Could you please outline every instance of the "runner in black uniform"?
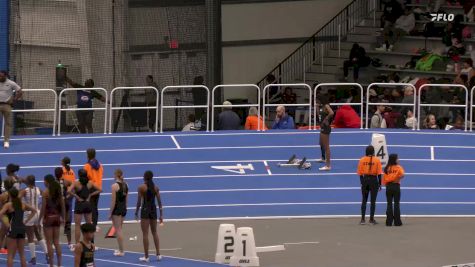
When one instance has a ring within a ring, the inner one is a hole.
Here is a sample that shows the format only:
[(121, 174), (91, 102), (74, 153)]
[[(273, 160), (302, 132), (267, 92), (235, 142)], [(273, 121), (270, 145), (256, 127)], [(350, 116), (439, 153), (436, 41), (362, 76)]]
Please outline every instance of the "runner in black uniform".
[[(93, 183), (88, 180), (87, 173), (83, 168), (78, 171), (79, 181), (74, 182), (73, 186), (70, 187), (70, 193), (75, 199), (74, 222), (75, 220), (75, 239), (76, 245), (79, 241), (80, 237), (80, 226), (83, 216), (86, 222), (87, 223), (92, 223), (92, 206), (90, 202), (90, 198), (95, 195), (99, 194), (101, 191), (99, 188), (95, 187)], [(94, 187), (95, 188), (94, 192), (92, 192)]]
[(86, 223), (81, 226), (81, 231), (83, 235), (83, 241), (76, 244), (75, 248), (74, 267), (95, 267), (94, 259), (94, 255), (95, 247), (92, 241), (94, 239), (95, 227), (92, 223)]
[(74, 247), (71, 243), (71, 216), (70, 212), (72, 209), (71, 204), (72, 206), (72, 199), (69, 193), (68, 194), (69, 189), (72, 185), (72, 182), (68, 180), (64, 179), (63, 174), (64, 176), (64, 170), (62, 167), (59, 167), (55, 168), (55, 177), (61, 188), (61, 193), (63, 197), (64, 204), (65, 210), (65, 216), (64, 235), (66, 236), (68, 244), (68, 248), (73, 251), (74, 251)]
[(19, 192), (16, 188), (12, 188), (8, 191), (11, 202), (5, 204), (0, 211), (0, 218), (7, 214), (9, 220), (6, 225), (8, 229), (7, 240), (8, 255), (7, 262), (7, 267), (13, 267), (13, 261), (16, 253), (18, 249), (20, 259), (21, 267), (26, 267), (26, 260), (24, 250), (25, 241), (26, 233), (26, 227), (23, 220), (24, 220), (24, 211), (30, 211), (30, 215), (25, 221), (27, 223), (34, 217), (37, 211), (32, 207), (26, 204), (22, 203), (19, 197)]
[(117, 169), (114, 174), (116, 182), (111, 186), (112, 198), (109, 219), (111, 219), (113, 223), (116, 233), (119, 249), (114, 251), (114, 256), (119, 256), (121, 257), (125, 255), (124, 252), (123, 238), (122, 229), (123, 220), (127, 213), (128, 186), (124, 181), (123, 175), (123, 171), (121, 169)]
[[(3, 241), (5, 241), (8, 230), (7, 226), (8, 222), (8, 218), (6, 214), (2, 216), (0, 216), (0, 254), (7, 254), (6, 243)], [(4, 183), (4, 187), (5, 191), (1, 194), (0, 195), (0, 210), (6, 204), (10, 201), (10, 199), (8, 191), (12, 188), (13, 188), (13, 181), (11, 180), (5, 180)]]
[[(318, 103), (321, 110), (318, 115), (320, 116), (320, 138), (321, 158), (318, 162), (325, 162), (325, 166), (318, 169), (321, 171), (331, 171), (331, 163), (330, 158), (331, 160), (330, 149), (330, 142), (331, 124), (334, 114), (334, 113), (331, 107), (327, 96), (321, 95), (318, 99)], [(319, 110), (319, 108), (316, 109)]]
[(156, 250), (157, 261), (161, 261), (161, 257), (159, 247), (159, 239), (157, 229), (157, 213), (156, 209), (155, 198), (157, 200), (160, 212), (159, 220), (161, 225), (163, 222), (163, 215), (162, 204), (160, 196), (159, 189), (153, 182), (153, 173), (150, 171), (146, 171), (144, 174), (144, 184), (140, 185), (138, 189), (138, 196), (136, 209), (135, 214), (136, 219), (138, 219), (138, 212), (141, 207), (141, 227), (143, 235), (144, 257), (141, 257), (139, 260), (143, 262), (149, 262), (149, 249), (148, 232), (150, 227), (150, 231), (151, 230)]

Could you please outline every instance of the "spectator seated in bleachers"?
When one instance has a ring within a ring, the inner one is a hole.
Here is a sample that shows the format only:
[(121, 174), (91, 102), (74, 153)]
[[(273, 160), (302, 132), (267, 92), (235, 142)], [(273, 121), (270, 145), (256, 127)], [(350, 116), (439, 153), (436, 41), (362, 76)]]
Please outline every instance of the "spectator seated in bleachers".
[(412, 87), (408, 86), (406, 87), (405, 87), (403, 92), (404, 94), (404, 96), (402, 100), (402, 103), (407, 104), (413, 104), (414, 102), (414, 89)]
[(405, 126), (410, 129), (415, 129), (417, 125), (417, 120), (414, 115), (413, 111), (409, 109), (408, 111), (407, 109), (406, 115)]
[(455, 36), (452, 38), (452, 46), (448, 48), (447, 55), (448, 57), (455, 62), (459, 62), (461, 58), (461, 56), (465, 55), (466, 51), (465, 47), (460, 38)]
[(200, 130), (201, 126), (199, 122), (197, 122), (194, 114), (190, 114), (188, 117), (188, 123), (183, 127), (182, 131), (196, 131)]
[(384, 105), (381, 105), (377, 106), (377, 109), (371, 119), (371, 123), (370, 128), (387, 128), (387, 126), (386, 122), (384, 118), (384, 113), (386, 112), (386, 108)]
[(278, 106), (276, 110), (277, 112), (275, 120), (272, 126), (272, 129), (295, 129), (295, 124), (293, 118), (287, 114), (286, 115), (285, 107), (283, 106)]
[(258, 111), (256, 107), (252, 107), (249, 109), (249, 113), (247, 119), (246, 117), (245, 128), (247, 130), (258, 130), (258, 123), (259, 125), (259, 130), (266, 130), (268, 129), (264, 123), (264, 122), (261, 116), (259, 116)]
[(457, 117), (452, 125), (448, 125), (446, 126), (446, 130), (465, 130), (465, 122), (463, 117), (459, 115)]
[(430, 115), (427, 115), (423, 123), (422, 128), (425, 129), (440, 129), (437, 123), (435, 116), (432, 114), (428, 114)]
[(410, 7), (406, 7), (403, 14), (396, 20), (394, 24), (390, 23), (386, 23), (383, 31), (384, 41), (383, 45), (375, 50), (379, 51), (392, 51), (395, 43), (397, 43), (401, 37), (409, 34), (414, 29), (415, 25), (415, 17)]
[(239, 130), (241, 127), (241, 120), (238, 115), (234, 112), (230, 106), (232, 106), (231, 102), (227, 101), (223, 102), (223, 106), (229, 106), (229, 107), (223, 107), (223, 111), (220, 113), (218, 117), (217, 130)]
[(365, 49), (358, 44), (354, 43), (351, 50), (349, 55), (349, 59), (344, 61), (343, 67), (344, 71), (344, 81), (348, 81), (348, 76), (349, 68), (352, 67), (353, 69), (353, 78), (354, 82), (357, 82), (359, 75), (359, 70), (361, 67), (365, 67), (369, 65), (371, 61), (371, 59), (370, 58), (366, 56), (366, 52)]
[(383, 10), (383, 14), (381, 17), (381, 28), (384, 29), (387, 25), (391, 25), (395, 23), (398, 18), (403, 14), (403, 10), (400, 2), (396, 0), (391, 0), (384, 4)]
[(352, 107), (348, 105), (343, 105), (338, 109), (334, 118), (333, 123), (336, 129), (337, 128), (360, 128), (361, 126), (361, 119), (360, 117)]
[(462, 75), (466, 75), (467, 77), (467, 82), (464, 83), (467, 84), (475, 75), (475, 70), (473, 67), (473, 60), (469, 58), (463, 61), (462, 68), (461, 67), (459, 74), (458, 72), (458, 76)]

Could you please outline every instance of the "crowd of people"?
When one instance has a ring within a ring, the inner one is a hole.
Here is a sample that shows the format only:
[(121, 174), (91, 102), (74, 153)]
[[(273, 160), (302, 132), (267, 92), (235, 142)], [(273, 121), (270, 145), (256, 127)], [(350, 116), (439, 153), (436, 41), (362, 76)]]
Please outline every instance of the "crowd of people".
[[(94, 244), (94, 234), (101, 230), (98, 226), (98, 210), (99, 197), (102, 192), (103, 166), (96, 158), (96, 151), (91, 148), (86, 151), (87, 161), (83, 168), (79, 169), (77, 173), (78, 179), (70, 165), (72, 161), (67, 156), (61, 160), (61, 167), (54, 168), (54, 174), (48, 174), (44, 176), (44, 188), (40, 188), (34, 175), (23, 177), (18, 176), (20, 166), (13, 164), (7, 165), (6, 172), (7, 176), (0, 180), (0, 253), (7, 254), (7, 267), (12, 267), (14, 259), (18, 252), (21, 267), (26, 267), (25, 242), (27, 243), (30, 256), (28, 264), (37, 265), (37, 252), (35, 238), (44, 253), (49, 266), (62, 266), (62, 251), (60, 243), (60, 228), (63, 227), (68, 243), (68, 248), (75, 254), (74, 267), (81, 267), (94, 266), (94, 251), (98, 249)], [(163, 224), (163, 208), (159, 188), (153, 183), (153, 171), (146, 171), (143, 177), (144, 183), (137, 188), (138, 198), (135, 211), (135, 218), (140, 221), (143, 237), (144, 256), (138, 259), (142, 262), (150, 262), (148, 235), (151, 231), (156, 251), (156, 260), (161, 261), (157, 224)], [(114, 182), (111, 187), (111, 200), (108, 218), (112, 221), (116, 234), (118, 245), (118, 249), (114, 251), (113, 256), (121, 257), (125, 256), (124, 239), (122, 228), (124, 219), (127, 213), (129, 189), (121, 169), (116, 169), (114, 173)], [(73, 243), (71, 224), (73, 217), (75, 225)], [(81, 232), (83, 237), (81, 241)]]

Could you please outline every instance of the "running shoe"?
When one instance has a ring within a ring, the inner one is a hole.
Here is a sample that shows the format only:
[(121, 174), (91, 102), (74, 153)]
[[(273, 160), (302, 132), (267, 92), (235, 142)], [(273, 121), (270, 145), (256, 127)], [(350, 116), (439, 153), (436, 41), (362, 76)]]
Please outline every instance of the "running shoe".
[(373, 219), (372, 219), (368, 222), (373, 225), (379, 224)]
[(359, 224), (361, 225), (365, 225), (366, 223), (364, 219), (362, 219)]
[(115, 250), (113, 255), (118, 257), (122, 257), (125, 256), (125, 252), (120, 252), (119, 250)]
[(139, 260), (141, 262), (148, 262), (146, 263), (150, 262), (150, 259), (144, 256), (145, 257), (140, 257)]
[(157, 259), (157, 261), (161, 261), (162, 260), (162, 256), (159, 254), (160, 255), (156, 255)]
[(318, 169), (321, 171), (330, 171), (331, 169), (331, 167), (325, 166)]

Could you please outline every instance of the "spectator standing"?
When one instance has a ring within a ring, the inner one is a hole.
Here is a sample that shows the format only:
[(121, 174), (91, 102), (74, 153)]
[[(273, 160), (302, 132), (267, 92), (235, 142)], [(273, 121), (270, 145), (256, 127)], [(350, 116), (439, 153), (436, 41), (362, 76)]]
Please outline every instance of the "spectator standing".
[(233, 111), (231, 106), (232, 106), (231, 102), (228, 101), (224, 101), (223, 104), (223, 111), (219, 114), (218, 119), (218, 125), (217, 130), (239, 130), (241, 126), (241, 120), (237, 114)]
[[(102, 189), (103, 171), (103, 167), (100, 162), (96, 158), (96, 150), (93, 148), (89, 148), (87, 151), (87, 158), (88, 162), (84, 165), (84, 169), (86, 172), (89, 179), (100, 192)], [(100, 230), (97, 228), (98, 216), (98, 205), (100, 193), (90, 197), (90, 201), (92, 208), (92, 222), (96, 227), (97, 230)]]
[[(159, 104), (160, 103), (156, 103), (157, 96), (153, 90), (147, 89), (145, 95), (146, 98), (145, 101), (148, 107), (158, 106)], [(156, 111), (156, 109), (149, 109), (147, 110), (148, 114), (148, 123), (149, 131), (151, 132), (155, 132)], [(157, 89), (159, 88), (152, 75), (147, 75), (146, 80), (146, 84)]]
[[(259, 116), (258, 111), (256, 107), (252, 107), (249, 109), (249, 113), (247, 119), (246, 117), (245, 128), (247, 130), (266, 130), (268, 129), (264, 123), (264, 122), (261, 116)], [(259, 123), (259, 127), (258, 125)]]
[(12, 108), (15, 101), (21, 98), (22, 94), (22, 91), (20, 86), (8, 78), (8, 72), (4, 70), (0, 70), (0, 112), (3, 117), (5, 126), (4, 131), (4, 148), (7, 149), (9, 148), (10, 144), (9, 145), (11, 135), (13, 130), (12, 125)]
[(370, 59), (366, 56), (366, 52), (365, 49), (358, 44), (354, 43), (350, 52), (349, 59), (344, 61), (344, 80), (346, 81), (348, 80), (348, 76), (349, 68), (352, 67), (353, 69), (353, 78), (355, 82), (357, 82), (359, 75), (359, 71), (360, 67), (365, 67), (369, 65), (370, 61)]
[(376, 107), (378, 108), (374, 114), (371, 119), (371, 124), (370, 128), (387, 128), (387, 125), (385, 120), (383, 116), (385, 112), (386, 108), (386, 107), (382, 105), (380, 105)]
[(272, 129), (295, 129), (295, 126), (293, 118), (287, 114), (286, 115), (285, 107), (283, 106), (278, 106), (276, 110), (277, 112), (275, 120), (272, 126)]
[(335, 128), (360, 128), (361, 126), (361, 119), (354, 109), (351, 106), (347, 105), (342, 105), (337, 111), (335, 117), (333, 121)]
[[(88, 109), (93, 107), (92, 99), (96, 98), (105, 103), (105, 99), (102, 95), (95, 91), (81, 90), (77, 90), (77, 109)], [(78, 126), (80, 133), (89, 133), (89, 134), (93, 133), (93, 128), (92, 124), (94, 115), (94, 110), (77, 110), (76, 114), (78, 121)], [(68, 77), (66, 77), (66, 80), (69, 85), (74, 88), (94, 88), (94, 81), (91, 79), (86, 80), (84, 86), (74, 82)]]

